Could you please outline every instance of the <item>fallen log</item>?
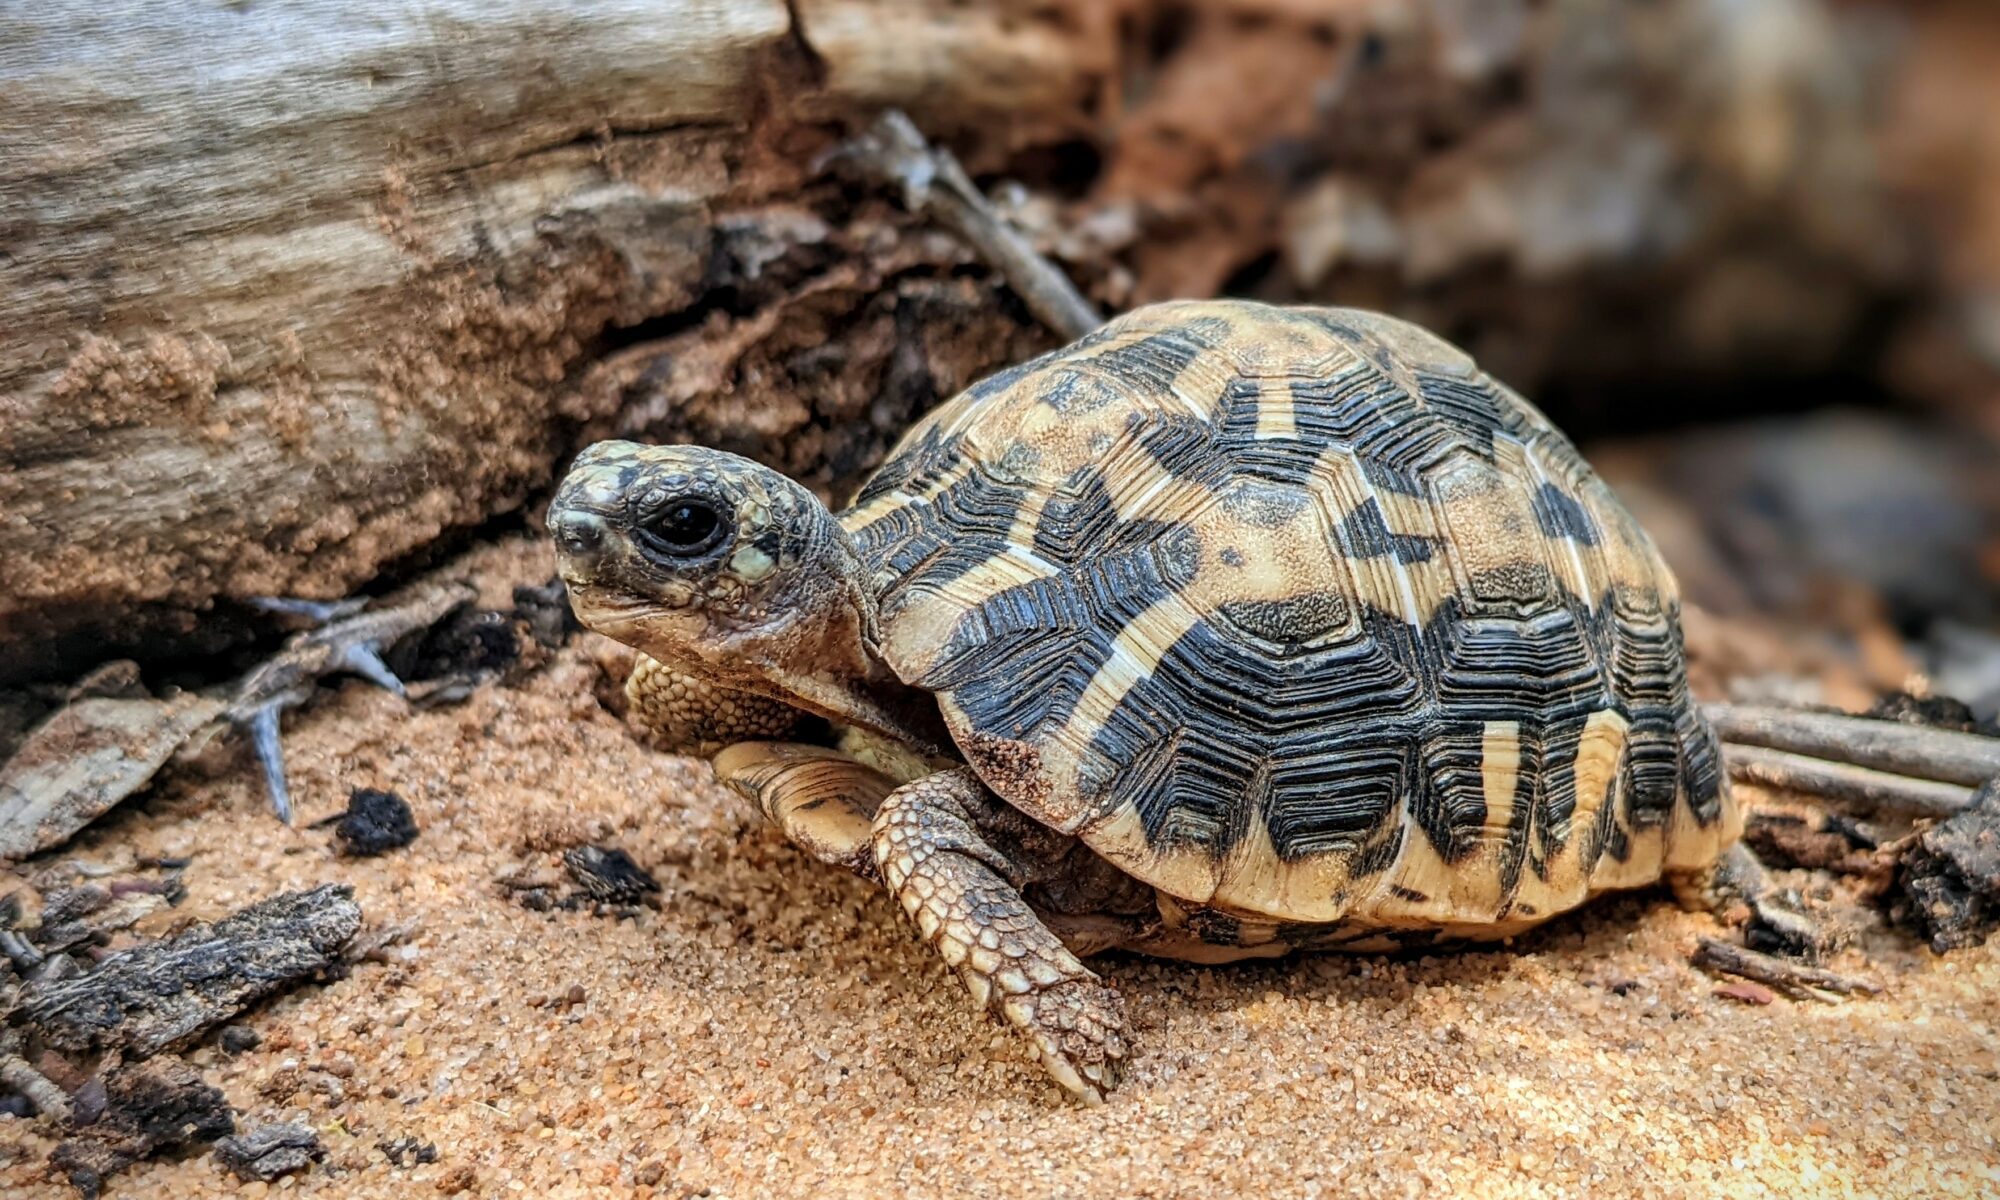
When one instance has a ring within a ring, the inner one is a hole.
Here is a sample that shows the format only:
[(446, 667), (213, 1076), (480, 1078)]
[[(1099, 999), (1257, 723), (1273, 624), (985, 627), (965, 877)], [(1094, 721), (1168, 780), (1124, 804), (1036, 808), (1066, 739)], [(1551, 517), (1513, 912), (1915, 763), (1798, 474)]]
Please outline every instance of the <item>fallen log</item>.
[(1503, 379), (1532, 390), (1557, 360), (1573, 378), (1655, 378), (1657, 369), (1815, 371), (1843, 362), (1870, 313), (1935, 283), (1901, 247), (1908, 224), (1881, 183), (1869, 90), (1888, 68), (1844, 49), (1840, 13), (1821, 3), (1726, 7), (1675, 0), (1632, 15), (1561, 5), (1473, 21), (1457, 6), (1099, 3), (924, 5), (911, 0), (688, 0), (572, 6), (540, 0), (376, 6), (363, 21), (333, 2), (198, 7), (146, 0), (111, 13), (84, 0), (62, 0), (12, 15), (0, 58), (0, 460), (0, 681), (62, 673), (129, 649), (198, 651), (243, 640), (254, 596), (343, 597), (439, 538), (523, 506), (580, 439), (607, 435), (688, 438), (758, 455), (831, 494), (866, 471), (915, 413), (1055, 340), (961, 244), (866, 188), (819, 175), (819, 156), (888, 107), (903, 107), (978, 178), (1025, 176), (1035, 189), (1003, 193), (996, 214), (1082, 281), (1098, 309), (1221, 290), (1392, 307), (1458, 338)]

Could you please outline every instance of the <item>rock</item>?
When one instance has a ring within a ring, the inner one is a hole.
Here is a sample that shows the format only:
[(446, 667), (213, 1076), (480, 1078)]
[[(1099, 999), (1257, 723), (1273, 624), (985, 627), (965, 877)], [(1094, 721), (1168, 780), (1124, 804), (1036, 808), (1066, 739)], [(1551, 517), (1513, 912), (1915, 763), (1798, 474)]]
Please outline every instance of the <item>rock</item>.
[(241, 1054), (257, 1048), (263, 1040), (256, 1030), (244, 1025), (230, 1024), (223, 1027), (219, 1034), (219, 1045), (228, 1054)]

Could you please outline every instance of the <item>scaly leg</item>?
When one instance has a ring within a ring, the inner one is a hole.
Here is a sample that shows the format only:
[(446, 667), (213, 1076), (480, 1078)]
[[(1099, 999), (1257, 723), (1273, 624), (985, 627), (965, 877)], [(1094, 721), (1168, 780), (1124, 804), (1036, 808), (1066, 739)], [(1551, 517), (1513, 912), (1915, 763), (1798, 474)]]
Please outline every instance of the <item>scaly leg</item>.
[(873, 850), (884, 880), (933, 947), (959, 974), (977, 1000), (1029, 1035), (1054, 1079), (1079, 1100), (1096, 1105), (1116, 1082), (1125, 1050), (1126, 1027), (1122, 997), (1083, 965), (1029, 908), (1020, 891), (1024, 876), (981, 832), (982, 814), (998, 802), (967, 768), (929, 776), (898, 788), (881, 804), (874, 821)]
[(851, 870), (866, 878), (877, 879), (877, 868), (871, 846), (872, 822), (881, 802), (896, 788), (896, 782), (873, 768), (835, 749), (792, 743), (748, 742), (730, 746), (715, 757), (714, 767), (719, 780), (755, 801), (762, 812), (795, 844), (819, 861)]
[(624, 687), (631, 716), (662, 749), (708, 757), (733, 741), (785, 738), (791, 733), (803, 715), (796, 709), (774, 699), (718, 685), (642, 653)]

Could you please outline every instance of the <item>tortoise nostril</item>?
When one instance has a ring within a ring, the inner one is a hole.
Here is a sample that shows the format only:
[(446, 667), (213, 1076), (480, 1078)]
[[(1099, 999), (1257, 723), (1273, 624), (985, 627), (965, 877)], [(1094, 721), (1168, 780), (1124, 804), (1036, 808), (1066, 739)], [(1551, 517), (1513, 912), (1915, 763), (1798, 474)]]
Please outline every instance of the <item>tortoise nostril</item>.
[(600, 518), (590, 513), (572, 510), (559, 515), (551, 524), (551, 531), (562, 553), (573, 558), (595, 555), (604, 545), (606, 531), (604, 523)]

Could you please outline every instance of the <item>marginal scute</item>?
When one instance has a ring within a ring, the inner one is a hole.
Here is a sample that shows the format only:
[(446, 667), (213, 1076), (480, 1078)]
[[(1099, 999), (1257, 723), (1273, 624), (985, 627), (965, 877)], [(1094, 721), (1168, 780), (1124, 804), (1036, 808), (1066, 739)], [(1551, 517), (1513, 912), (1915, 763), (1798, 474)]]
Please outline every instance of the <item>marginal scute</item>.
[(1131, 313), (1072, 345), (978, 385), (912, 430), (843, 520), (883, 588), (884, 654), (903, 679), (933, 691), (971, 766), (1007, 801), (1184, 905), (1203, 941), (1253, 928), (1306, 945), (1343, 944), (1374, 928), (1398, 946), (1435, 935), (1502, 936), (1578, 904), (1593, 891), (1634, 885), (1711, 860), (1742, 825), (1711, 733), (1688, 695), (1675, 586), (1651, 542), (1548, 418), (1433, 334), (1381, 314), (1218, 301), (1160, 304)]

